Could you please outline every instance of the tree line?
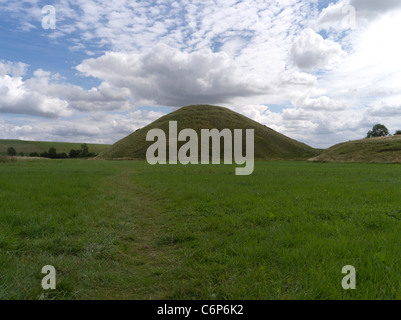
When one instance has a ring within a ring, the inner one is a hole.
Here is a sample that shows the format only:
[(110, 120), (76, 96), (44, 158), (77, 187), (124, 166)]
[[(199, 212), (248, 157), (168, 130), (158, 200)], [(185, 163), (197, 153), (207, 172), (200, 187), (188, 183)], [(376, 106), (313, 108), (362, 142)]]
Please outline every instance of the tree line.
[[(48, 151), (49, 152), (41, 152), (43, 153), (34, 152), (29, 154), (30, 157), (38, 157), (54, 159), (80, 158), (88, 158), (97, 156), (97, 154), (90, 152), (88, 147), (86, 143), (85, 143), (83, 144), (82, 144), (80, 149), (71, 149), (69, 153), (70, 154), (62, 153), (57, 153), (57, 151), (55, 147), (50, 147)], [(17, 150), (13, 147), (9, 147), (7, 150), (7, 155), (10, 156), (17, 156), (18, 154)], [(20, 152), (19, 156), (25, 156), (24, 152)]]
[[(72, 149), (70, 150), (69, 154), (63, 153), (57, 153), (56, 148), (53, 147), (49, 148), (48, 152), (44, 152), (40, 153), (34, 152), (29, 154), (30, 157), (40, 157), (54, 159), (79, 158), (88, 158), (97, 156), (97, 154), (89, 152), (89, 149), (86, 143), (81, 145), (81, 148), (76, 150)], [(372, 129), (368, 131), (366, 138), (383, 137), (387, 136), (391, 136), (386, 126), (382, 124), (376, 124)], [(9, 147), (7, 150), (7, 156), (18, 156), (17, 150), (13, 147)], [(401, 130), (397, 130), (393, 135), (401, 135)], [(20, 152), (19, 156), (25, 156), (24, 152)]]

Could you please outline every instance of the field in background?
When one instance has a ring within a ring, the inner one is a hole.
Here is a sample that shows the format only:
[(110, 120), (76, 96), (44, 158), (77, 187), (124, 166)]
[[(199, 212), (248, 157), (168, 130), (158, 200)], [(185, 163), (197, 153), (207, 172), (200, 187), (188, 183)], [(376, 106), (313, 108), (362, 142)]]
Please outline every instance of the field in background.
[[(401, 299), (401, 200), (401, 166), (384, 164), (344, 164), (277, 161), (256, 163), (254, 174), (250, 176), (235, 176), (234, 166), (150, 166), (144, 162), (128, 162), (47, 160), (45, 167), (41, 160), (0, 163), (0, 299), (7, 299), (308, 299)], [(57, 273), (57, 291), (44, 291), (41, 287), (41, 267), (49, 264), (55, 266)], [(355, 266), (357, 274), (357, 290), (346, 291), (341, 288), (342, 268), (345, 264)]]
[[(37, 153), (46, 152), (52, 147), (55, 147), (58, 153), (64, 153), (68, 154), (72, 148), (73, 149), (76, 150), (81, 148), (81, 143), (74, 143), (52, 142), (26, 141), (17, 140), (0, 140), (0, 155), (6, 155), (8, 147), (14, 147), (19, 155), (21, 151), (26, 155), (37, 152)], [(104, 151), (111, 146), (107, 145), (97, 144), (87, 144), (89, 148), (89, 151), (98, 154)]]

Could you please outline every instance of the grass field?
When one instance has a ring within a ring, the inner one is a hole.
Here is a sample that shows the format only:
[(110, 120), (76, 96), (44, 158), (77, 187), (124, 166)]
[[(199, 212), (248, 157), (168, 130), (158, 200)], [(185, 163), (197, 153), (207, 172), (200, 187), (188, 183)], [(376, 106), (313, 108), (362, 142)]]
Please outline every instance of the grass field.
[[(0, 139), (0, 155), (6, 155), (8, 147), (14, 147), (18, 154), (24, 153), (24, 155), (28, 155), (35, 152), (40, 154), (42, 152), (46, 152), (52, 147), (54, 147), (58, 153), (64, 153), (69, 154), (70, 150), (72, 149), (76, 150), (81, 148), (81, 143), (50, 142), (33, 141), (13, 140), (4, 140)], [(89, 152), (98, 154), (104, 151), (111, 146), (108, 145), (96, 144), (87, 144)]]
[[(252, 176), (234, 176), (234, 166), (150, 166), (145, 162), (78, 161), (58, 160), (38, 161), (0, 162), (0, 299), (401, 299), (401, 166), (392, 164), (345, 164), (280, 161), (257, 162)], [(41, 267), (51, 264), (57, 269), (57, 290), (45, 291), (41, 288)], [(357, 273), (357, 290), (346, 291), (341, 288), (342, 267), (353, 264)]]

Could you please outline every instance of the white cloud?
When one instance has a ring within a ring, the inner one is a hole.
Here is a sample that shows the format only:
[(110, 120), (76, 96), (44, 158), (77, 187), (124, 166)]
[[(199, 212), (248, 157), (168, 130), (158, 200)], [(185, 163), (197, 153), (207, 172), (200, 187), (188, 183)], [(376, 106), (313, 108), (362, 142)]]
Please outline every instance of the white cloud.
[(328, 68), (332, 62), (338, 61), (339, 57), (343, 53), (340, 45), (333, 41), (325, 39), (310, 28), (303, 30), (300, 36), (296, 41), (291, 51), (291, 57), (296, 66), (303, 70), (312, 70), (316, 68)]
[(352, 36), (352, 51), (342, 59), (337, 68), (331, 70), (321, 77), (318, 85), (323, 88), (333, 96), (351, 99), (356, 103), (359, 108), (369, 104), (372, 100), (382, 96), (390, 96), (400, 94), (400, 88), (398, 84), (401, 83), (401, 45), (397, 40), (397, 32), (401, 27), (401, 11), (396, 11), (384, 15), (362, 31), (353, 33)]
[(299, 107), (302, 109), (307, 110), (312, 110), (329, 111), (333, 112), (337, 111), (341, 111), (345, 110), (348, 106), (348, 104), (344, 101), (337, 101), (330, 98), (326, 96), (321, 96), (319, 97), (313, 98), (307, 97), (303, 97), (293, 102), (294, 106)]
[(52, 119), (34, 119), (36, 118), (25, 119), (27, 124), (21, 126), (21, 118), (9, 119), (7, 121), (0, 119), (0, 139), (16, 139), (27, 140), (50, 141), (72, 142), (77, 141), (91, 143), (100, 143), (111, 144), (140, 128), (144, 127), (164, 115), (164, 113), (156, 111), (138, 110), (121, 114), (113, 114), (95, 113), (88, 116), (78, 112), (75, 119), (62, 119), (55, 121)]
[(21, 77), (10, 77), (9, 75), (0, 76), (0, 92), (2, 93), (0, 96), (0, 113), (21, 114), (54, 118), (61, 116), (67, 116), (71, 115), (71, 111), (68, 110), (68, 103), (65, 101), (58, 98), (48, 97), (30, 89), (24, 82)]
[(239, 96), (244, 97), (261, 94), (265, 88), (261, 87), (237, 67), (236, 63), (224, 53), (214, 53), (209, 50), (204, 50), (193, 53), (187, 53), (164, 45), (160, 45), (143, 53), (125, 53), (109, 52), (99, 58), (85, 60), (76, 68), (86, 76), (95, 77), (103, 81), (102, 85), (109, 88), (109, 91), (128, 89), (136, 104), (146, 103), (154, 105), (180, 106), (198, 103), (224, 103)]
[(312, 87), (316, 86), (318, 82), (316, 76), (307, 73), (295, 71), (293, 70), (289, 70), (280, 74), (280, 81), (281, 81), (280, 85), (283, 86), (307, 86)]
[(22, 63), (4, 62), (0, 64), (0, 113), (15, 114), (23, 114), (51, 118), (68, 117), (73, 115), (74, 110), (83, 111), (120, 111), (132, 109), (132, 106), (127, 98), (130, 94), (128, 89), (111, 87), (106, 83), (102, 83), (99, 87), (92, 90), (85, 90), (78, 86), (60, 82), (61, 78), (60, 75), (39, 69), (33, 72), (33, 77), (24, 80), (21, 75), (26, 73), (27, 65)]
[(398, 117), (397, 121), (398, 121), (400, 128), (401, 126), (401, 122), (398, 120), (401, 119), (401, 94), (396, 96), (391, 96), (390, 98), (386, 98), (374, 101), (367, 110), (367, 115), (374, 116), (384, 118), (391, 118)]
[(26, 73), (28, 66), (27, 64), (20, 62), (16, 63), (8, 61), (0, 61), (0, 76), (8, 75), (18, 77), (24, 76)]
[[(347, 17), (350, 13), (351, 15), (350, 8), (346, 7), (349, 5), (349, 1), (342, 0), (335, 3), (330, 3), (328, 7), (322, 10), (316, 22), (314, 27), (319, 30), (343, 31), (350, 28), (349, 21)], [(355, 12), (355, 19), (356, 17), (356, 9)], [(356, 26), (356, 20), (355, 23)]]

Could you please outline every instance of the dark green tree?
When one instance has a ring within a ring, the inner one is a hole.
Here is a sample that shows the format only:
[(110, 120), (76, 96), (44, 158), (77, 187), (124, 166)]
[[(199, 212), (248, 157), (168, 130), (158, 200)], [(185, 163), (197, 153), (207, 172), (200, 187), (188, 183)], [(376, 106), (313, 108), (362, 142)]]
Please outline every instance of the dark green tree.
[(368, 138), (378, 137), (382, 137), (389, 136), (389, 132), (388, 130), (384, 125), (380, 124), (376, 124), (373, 128), (373, 129), (368, 132), (367, 137)]
[(57, 158), (57, 155), (56, 148), (52, 147), (50, 149), (49, 147), (48, 156), (50, 158)]
[(76, 158), (78, 154), (76, 150), (72, 149), (71, 149), (69, 153), (69, 157), (72, 158)]
[(10, 156), (16, 156), (17, 154), (17, 152), (14, 147), (9, 147), (7, 150), (7, 155)]
[(401, 135), (401, 130), (397, 130), (394, 135)]
[(85, 143), (81, 145), (82, 155), (83, 157), (87, 157), (89, 153), (89, 151), (88, 147), (86, 143)]

